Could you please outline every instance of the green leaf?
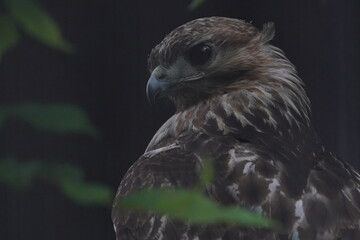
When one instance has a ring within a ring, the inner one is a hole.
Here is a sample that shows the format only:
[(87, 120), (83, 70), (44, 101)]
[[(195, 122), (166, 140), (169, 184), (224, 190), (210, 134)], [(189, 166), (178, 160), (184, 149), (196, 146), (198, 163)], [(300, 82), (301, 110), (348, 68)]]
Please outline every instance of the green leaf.
[(188, 8), (190, 9), (188, 10), (194, 10), (204, 3), (206, 1), (204, 0), (193, 0), (190, 4)]
[(63, 194), (76, 203), (83, 205), (96, 205), (109, 206), (113, 198), (113, 190), (109, 187), (105, 185), (97, 183), (91, 183), (84, 181), (84, 175), (81, 169), (68, 164), (64, 164), (48, 163), (39, 161), (21, 162), (16, 161), (11, 158), (0, 160), (0, 183), (6, 184), (18, 190), (25, 187), (28, 187), (35, 178), (48, 182), (58, 187), (63, 193)]
[(19, 36), (17, 31), (16, 26), (13, 21), (9, 16), (7, 16), (0, 14), (0, 57), (9, 49), (15, 45), (18, 41)]
[(0, 162), (0, 182), (5, 183), (11, 186), (16, 189), (24, 188), (25, 187), (29, 186), (31, 182), (34, 177), (41, 169), (41, 165), (37, 162), (20, 163), (15, 161), (12, 159), (6, 159), (1, 161)]
[(38, 173), (42, 176), (53, 182), (61, 183), (64, 182), (68, 181), (75, 182), (81, 182), (84, 177), (82, 170), (72, 165), (68, 164), (46, 163), (42, 163), (42, 170)]
[(109, 204), (110, 206), (113, 196), (113, 190), (110, 188), (104, 185), (92, 183), (88, 183), (68, 181), (64, 181), (60, 183), (60, 186), (65, 195), (74, 201), (83, 205), (105, 205)]
[(214, 176), (214, 165), (213, 161), (211, 157), (204, 157), (206, 156), (202, 157), (202, 168), (199, 177), (200, 180), (199, 185), (200, 183), (199, 189), (203, 190), (207, 183), (211, 182)]
[(8, 105), (0, 105), (0, 128), (1, 126), (1, 118), (5, 118), (12, 117), (22, 120), (36, 128), (43, 130), (56, 132), (61, 133), (66, 133), (75, 132), (89, 134), (94, 136), (98, 134), (96, 128), (92, 125), (88, 119), (86, 114), (79, 108), (75, 106), (71, 105), (63, 104), (47, 104), (25, 103), (20, 104)]
[(84, 181), (84, 175), (82, 171), (78, 168), (74, 166), (67, 164), (60, 164), (48, 163), (43, 165), (43, 168), (40, 174), (45, 178), (49, 180), (59, 187), (66, 196), (70, 199), (82, 205), (107, 205), (111, 203), (113, 196), (113, 190), (107, 186), (97, 183), (90, 183)]
[(274, 228), (278, 227), (277, 223), (241, 208), (237, 207), (224, 207), (217, 205), (217, 203), (197, 192), (181, 189), (172, 190), (168, 189), (157, 189), (152, 190), (146, 190), (130, 194), (124, 197), (118, 201), (116, 206), (124, 209), (140, 211), (151, 211), (163, 215), (165, 214), (176, 220), (187, 221), (197, 224), (202, 224), (223, 223), (238, 224), (243, 226), (262, 227), (269, 227)]
[(73, 47), (63, 37), (59, 28), (56, 23), (50, 15), (37, 3), (33, 1), (27, 0), (6, 0), (5, 2), (7, 7), (14, 18), (18, 23), (22, 27), (26, 33), (42, 42), (47, 45), (53, 48), (67, 52), (73, 51)]

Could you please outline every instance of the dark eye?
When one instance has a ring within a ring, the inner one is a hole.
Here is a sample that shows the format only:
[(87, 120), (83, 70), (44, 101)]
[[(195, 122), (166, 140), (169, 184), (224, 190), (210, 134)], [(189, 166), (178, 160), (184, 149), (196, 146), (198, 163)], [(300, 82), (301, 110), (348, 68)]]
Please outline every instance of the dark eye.
[(212, 48), (208, 45), (204, 44), (200, 44), (191, 48), (188, 53), (188, 57), (190, 64), (192, 64), (194, 66), (200, 66), (206, 64), (210, 59), (212, 55)]

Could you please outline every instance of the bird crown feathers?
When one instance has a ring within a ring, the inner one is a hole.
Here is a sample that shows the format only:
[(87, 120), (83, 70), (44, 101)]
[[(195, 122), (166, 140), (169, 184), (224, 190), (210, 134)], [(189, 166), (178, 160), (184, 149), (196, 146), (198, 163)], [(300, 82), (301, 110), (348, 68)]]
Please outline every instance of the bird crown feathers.
[(275, 34), (275, 24), (272, 22), (268, 22), (263, 25), (263, 29), (261, 31), (260, 40), (262, 43), (266, 43), (270, 41), (274, 38)]

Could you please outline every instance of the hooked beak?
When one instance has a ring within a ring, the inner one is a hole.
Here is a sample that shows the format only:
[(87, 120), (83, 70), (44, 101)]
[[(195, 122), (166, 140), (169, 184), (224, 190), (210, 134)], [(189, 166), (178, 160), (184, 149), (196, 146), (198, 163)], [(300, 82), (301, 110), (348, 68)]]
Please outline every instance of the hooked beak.
[(153, 105), (158, 98), (160, 97), (161, 93), (167, 89), (171, 84), (167, 82), (163, 81), (160, 81), (154, 72), (153, 72), (150, 77), (147, 83), (146, 90), (146, 92), (149, 103)]
[(146, 92), (149, 103), (153, 105), (159, 98), (164, 96), (169, 93), (169, 89), (174, 87), (182, 83), (194, 81), (202, 78), (205, 74), (202, 72), (195, 74), (187, 76), (178, 76), (182, 74), (175, 72), (175, 73), (166, 69), (161, 66), (157, 66), (153, 71), (147, 83)]

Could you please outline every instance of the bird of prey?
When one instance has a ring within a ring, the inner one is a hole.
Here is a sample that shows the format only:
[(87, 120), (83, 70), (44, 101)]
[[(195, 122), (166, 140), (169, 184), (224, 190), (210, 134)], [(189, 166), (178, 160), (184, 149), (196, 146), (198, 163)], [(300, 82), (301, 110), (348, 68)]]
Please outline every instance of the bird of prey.
[(268, 42), (274, 38), (274, 25), (268, 22), (261, 31), (243, 20), (220, 17), (208, 17), (191, 21), (175, 29), (162, 40), (151, 52), (148, 63), (151, 74), (147, 86), (148, 99), (152, 102), (159, 98), (169, 98), (176, 107), (176, 113), (164, 123), (152, 139), (145, 152), (126, 173), (119, 187), (116, 200), (132, 192), (148, 188), (192, 188), (196, 185), (203, 162), (203, 156), (209, 156), (214, 160), (215, 172), (214, 179), (206, 185), (206, 194), (220, 205), (237, 205), (282, 223), (282, 230), (247, 228), (235, 225), (218, 224), (198, 225), (173, 221), (166, 215), (157, 215), (151, 212), (139, 213), (114, 207), (112, 216), (118, 240), (267, 240), (350, 240), (360, 239), (360, 175), (347, 163), (339, 159), (324, 147), (312, 125), (309, 100), (304, 90), (304, 85), (294, 67), (281, 50)]

